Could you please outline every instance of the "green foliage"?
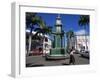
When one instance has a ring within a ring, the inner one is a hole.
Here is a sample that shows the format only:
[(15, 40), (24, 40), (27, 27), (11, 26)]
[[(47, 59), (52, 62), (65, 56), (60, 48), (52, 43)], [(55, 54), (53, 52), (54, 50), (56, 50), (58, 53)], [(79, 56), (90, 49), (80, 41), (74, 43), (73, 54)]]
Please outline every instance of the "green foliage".
[(37, 25), (41, 28), (45, 28), (46, 26), (45, 22), (43, 20), (40, 16), (36, 16), (32, 18), (32, 24)]
[(89, 15), (81, 15), (79, 19), (78, 23), (80, 26), (84, 26), (89, 24)]
[(66, 35), (67, 38), (70, 38), (75, 36), (73, 31), (71, 30), (67, 32)]
[[(30, 33), (31, 35), (33, 28), (35, 32), (36, 30), (36, 34), (33, 36), (36, 37), (39, 33), (46, 34), (51, 33), (51, 29), (48, 25), (47, 27), (45, 21), (40, 17), (42, 16), (37, 16), (37, 14), (35, 13), (27, 12), (26, 15), (26, 28), (30, 28), (31, 29)], [(35, 28), (34, 25), (40, 26), (38, 27), (40, 28)], [(31, 25), (33, 26), (30, 26)]]

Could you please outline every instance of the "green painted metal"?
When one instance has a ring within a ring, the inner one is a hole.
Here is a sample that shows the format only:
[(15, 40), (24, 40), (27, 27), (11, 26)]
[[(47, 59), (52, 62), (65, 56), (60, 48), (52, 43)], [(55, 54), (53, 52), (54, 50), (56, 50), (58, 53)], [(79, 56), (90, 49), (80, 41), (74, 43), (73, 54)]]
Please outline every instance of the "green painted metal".
[(55, 40), (55, 48), (61, 48), (61, 40), (62, 42), (61, 37), (60, 35), (56, 35)]
[(50, 49), (50, 55), (64, 55), (65, 54), (65, 50), (64, 49), (56, 48), (52, 48), (54, 49)]
[(60, 17), (59, 15), (57, 19), (58, 21), (57, 22), (61, 22), (57, 24), (56, 22), (55, 28), (56, 29), (54, 33), (53, 32), (54, 38), (53, 47), (54, 48), (50, 49), (50, 55), (58, 55), (56, 56), (60, 55), (63, 56), (66, 52), (65, 53), (65, 49), (62, 45), (62, 36), (63, 36), (62, 32), (63, 34), (62, 30), (62, 26)]

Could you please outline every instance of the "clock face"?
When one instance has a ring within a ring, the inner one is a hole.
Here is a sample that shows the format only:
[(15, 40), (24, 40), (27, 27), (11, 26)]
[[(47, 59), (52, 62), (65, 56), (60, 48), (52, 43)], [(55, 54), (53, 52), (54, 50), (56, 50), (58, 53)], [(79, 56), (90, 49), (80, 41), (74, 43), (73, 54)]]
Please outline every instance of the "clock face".
[(56, 20), (56, 24), (61, 25), (61, 23), (62, 25), (61, 20)]

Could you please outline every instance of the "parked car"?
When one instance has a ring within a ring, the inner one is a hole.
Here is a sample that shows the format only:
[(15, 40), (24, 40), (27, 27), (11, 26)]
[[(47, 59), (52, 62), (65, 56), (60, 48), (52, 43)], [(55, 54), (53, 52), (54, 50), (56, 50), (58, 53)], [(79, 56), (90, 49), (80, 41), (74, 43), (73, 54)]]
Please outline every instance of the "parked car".
[(79, 50), (75, 50), (75, 54), (80, 54), (80, 51)]
[(86, 50), (80, 52), (80, 53), (82, 57), (90, 58), (89, 57), (90, 52), (88, 51), (84, 51)]

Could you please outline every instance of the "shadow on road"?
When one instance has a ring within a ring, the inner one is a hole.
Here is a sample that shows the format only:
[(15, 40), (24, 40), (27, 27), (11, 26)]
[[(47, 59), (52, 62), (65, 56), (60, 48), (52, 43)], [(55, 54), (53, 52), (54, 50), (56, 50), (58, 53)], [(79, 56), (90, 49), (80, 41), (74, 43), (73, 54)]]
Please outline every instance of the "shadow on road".
[(61, 65), (69, 65), (71, 64), (64, 63)]
[(26, 67), (38, 67), (45, 66), (43, 64), (26, 64)]
[(90, 58), (86, 57), (80, 55), (79, 57), (82, 58), (88, 59)]

